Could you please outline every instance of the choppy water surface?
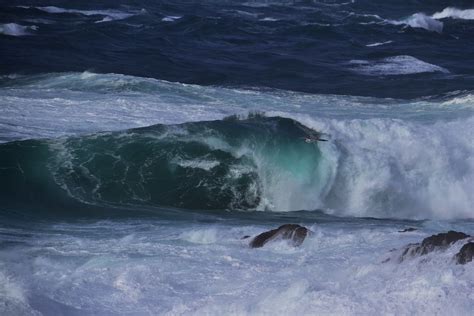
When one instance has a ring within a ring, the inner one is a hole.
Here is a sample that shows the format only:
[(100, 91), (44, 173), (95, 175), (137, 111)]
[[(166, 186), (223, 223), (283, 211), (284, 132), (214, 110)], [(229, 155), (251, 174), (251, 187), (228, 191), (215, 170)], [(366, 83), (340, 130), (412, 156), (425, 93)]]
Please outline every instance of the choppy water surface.
[[(0, 5), (0, 310), (5, 315), (302, 314), (341, 315), (416, 314), (469, 315), (474, 307), (474, 264), (458, 265), (452, 260), (463, 244), (458, 242), (446, 250), (398, 263), (392, 250), (451, 229), (474, 235), (474, 124), (473, 55), (474, 8), (469, 1), (247, 1), (208, 1), (132, 1), (84, 3), (77, 1), (16, 1)], [(245, 238), (286, 223), (302, 224), (314, 231), (298, 249), (279, 241), (258, 249), (249, 249)], [(399, 233), (408, 226), (418, 230)]]

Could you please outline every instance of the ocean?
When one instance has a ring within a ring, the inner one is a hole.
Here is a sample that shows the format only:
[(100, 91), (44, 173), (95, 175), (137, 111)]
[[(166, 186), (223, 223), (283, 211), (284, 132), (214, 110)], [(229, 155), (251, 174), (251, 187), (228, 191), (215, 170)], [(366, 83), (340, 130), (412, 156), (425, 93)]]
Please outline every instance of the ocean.
[[(404, 260), (396, 258), (400, 249), (434, 234), (455, 230), (474, 236), (474, 4), (470, 1), (395, 0), (245, 1), (193, 1), (125, 0), (115, 1), (16, 0), (0, 3), (0, 315), (341, 315), (471, 315), (474, 308), (474, 263), (457, 264), (453, 258), (464, 244), (459, 241), (444, 249)], [(289, 223), (305, 226), (311, 231), (299, 248), (279, 239), (255, 250), (243, 236), (253, 236)]]

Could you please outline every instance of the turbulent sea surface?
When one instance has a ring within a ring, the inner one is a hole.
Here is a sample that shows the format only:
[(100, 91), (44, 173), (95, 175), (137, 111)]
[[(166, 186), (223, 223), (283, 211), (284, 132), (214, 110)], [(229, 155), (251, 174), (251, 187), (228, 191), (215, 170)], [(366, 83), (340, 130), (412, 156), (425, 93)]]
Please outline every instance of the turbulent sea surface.
[[(0, 315), (292, 315), (471, 315), (474, 308), (474, 263), (456, 265), (452, 258), (462, 245), (457, 243), (446, 250), (397, 262), (392, 251), (436, 233), (455, 230), (474, 235), (474, 4), (470, 1), (393, 0), (273, 1), (12, 1), (0, 3)], [(259, 249), (250, 249), (244, 235), (252, 236), (286, 223), (302, 224), (314, 232), (296, 249), (281, 240)], [(307, 141), (319, 136), (327, 142)], [(413, 232), (399, 233), (409, 227), (417, 228)]]

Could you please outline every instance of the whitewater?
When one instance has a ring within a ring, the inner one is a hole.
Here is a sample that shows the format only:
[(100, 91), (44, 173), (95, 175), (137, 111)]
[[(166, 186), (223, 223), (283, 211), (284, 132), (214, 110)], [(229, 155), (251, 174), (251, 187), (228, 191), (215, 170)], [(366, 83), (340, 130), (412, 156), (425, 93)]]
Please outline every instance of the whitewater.
[[(235, 89), (181, 84), (152, 79), (110, 74), (70, 73), (28, 77), (17, 76), (1, 89), (4, 108), (2, 119), (2, 179), (2, 206), (17, 210), (4, 220), (55, 216), (76, 218), (72, 223), (36, 224), (33, 232), (21, 224), (3, 226), (2, 275), (2, 298), (6, 314), (64, 313), (69, 314), (218, 314), (263, 314), (278, 313), (365, 314), (379, 313), (382, 303), (386, 313), (443, 313), (455, 306), (457, 315), (468, 314), (472, 301), (472, 265), (461, 268), (450, 263), (455, 250), (432, 257), (428, 264), (418, 259), (403, 265), (382, 263), (391, 251), (444, 228), (473, 232), (472, 212), (474, 180), (472, 94), (461, 94), (440, 99), (407, 101), (390, 99)], [(242, 237), (290, 221), (307, 224), (315, 233), (297, 250), (281, 242), (259, 251), (249, 249)], [(18, 177), (28, 177), (31, 168), (41, 173), (50, 173), (55, 184), (64, 190), (61, 198), (37, 187), (18, 187)], [(160, 169), (166, 164), (183, 171), (180, 183), (168, 178), (164, 191), (150, 177), (168, 174)], [(307, 127), (325, 133), (328, 143), (308, 144), (303, 141)], [(133, 145), (135, 152), (144, 154), (152, 143), (155, 151), (141, 159), (125, 148)], [(4, 159), (14, 143), (18, 151), (14, 164)], [(38, 206), (33, 214), (24, 205), (29, 199)], [(44, 192), (40, 200), (28, 196), (30, 190)], [(41, 146), (49, 149), (48, 158), (34, 151)], [(397, 231), (416, 226), (418, 231), (402, 234)], [(15, 143), (24, 139), (40, 139), (34, 144)], [(113, 178), (102, 163), (115, 166)], [(10, 197), (16, 194), (23, 194), (22, 204)], [(44, 170), (34, 165), (45, 159)], [(224, 119), (234, 113), (241, 118)], [(100, 212), (114, 219), (103, 220)], [(253, 119), (246, 116), (260, 110)], [(78, 200), (88, 207), (74, 205)], [(83, 219), (84, 214), (98, 219)]]
[[(237, 168), (250, 169), (257, 174), (263, 201), (256, 209), (269, 208), (273, 211), (285, 211), (325, 209), (332, 214), (341, 215), (421, 219), (452, 219), (470, 217), (473, 203), (472, 195), (474, 180), (472, 94), (462, 94), (444, 99), (410, 101), (330, 95), (314, 95), (282, 91), (260, 91), (186, 85), (152, 79), (110, 74), (70, 73), (15, 78), (9, 81), (11, 86), (3, 88), (4, 114), (1, 121), (3, 141), (36, 138), (63, 137), (47, 142), (60, 159), (77, 160), (66, 136), (80, 135), (79, 144), (100, 137), (118, 139), (116, 147), (117, 159), (126, 164), (118, 151), (126, 142), (121, 139), (136, 136), (133, 131), (101, 136), (97, 132), (126, 130), (130, 128), (160, 124), (171, 127), (152, 136), (144, 132), (143, 139), (156, 139), (156, 147), (162, 139), (178, 143), (194, 141), (205, 146), (207, 153), (195, 156), (185, 150), (166, 160), (179, 160), (189, 168), (203, 163), (212, 165), (200, 169), (211, 169), (222, 162), (209, 153), (217, 149), (237, 159), (244, 156), (253, 161)], [(273, 151), (288, 151), (279, 158), (288, 162), (276, 164), (269, 161), (273, 154), (261, 152), (267, 143), (277, 142), (282, 131), (271, 129), (267, 138), (251, 140), (261, 135), (248, 136), (238, 134), (236, 143), (206, 121), (221, 120), (230, 115), (237, 114), (243, 117), (258, 110), (265, 116), (289, 118), (317, 131), (327, 134), (331, 141), (317, 145), (322, 158), (309, 158), (306, 164), (298, 155), (304, 154), (307, 145), (294, 136), (300, 147), (283, 149), (284, 143), (277, 143)], [(201, 131), (188, 131), (185, 122), (199, 122)], [(313, 167), (315, 159), (320, 159), (319, 166)], [(72, 164), (71, 160), (60, 164)], [(93, 171), (90, 177), (98, 176)], [(226, 209), (230, 205), (219, 205)]]
[[(0, 315), (453, 315), (471, 315), (474, 308), (474, 262), (460, 263), (459, 255), (467, 245), (474, 243), (474, 127), (473, 8), (460, 1), (406, 1), (292, 1), (154, 1), (83, 4), (79, 2), (16, 0), (8, 5), (0, 4), (0, 288)], [(253, 238), (287, 224), (299, 224), (308, 230), (299, 246), (284, 238), (274, 238), (260, 248), (251, 248)], [(452, 230), (471, 236), (430, 246), (430, 237)]]

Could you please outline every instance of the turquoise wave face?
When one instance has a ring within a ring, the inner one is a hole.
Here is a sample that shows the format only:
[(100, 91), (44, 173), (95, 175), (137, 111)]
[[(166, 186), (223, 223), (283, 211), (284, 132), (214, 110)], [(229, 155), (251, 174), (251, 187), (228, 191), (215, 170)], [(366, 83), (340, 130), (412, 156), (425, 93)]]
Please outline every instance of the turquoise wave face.
[(320, 134), (290, 119), (254, 115), (244, 119), (233, 117), (222, 120), (170, 125), (159, 125), (119, 132), (94, 134), (87, 136), (48, 140), (34, 140), (7, 143), (0, 146), (0, 170), (1, 180), (0, 201), (6, 206), (21, 203), (28, 205), (63, 206), (74, 204), (131, 206), (136, 205), (174, 207), (189, 209), (209, 209), (270, 210), (283, 211), (315, 207), (318, 191), (314, 192), (321, 180), (321, 154), (316, 141)]

